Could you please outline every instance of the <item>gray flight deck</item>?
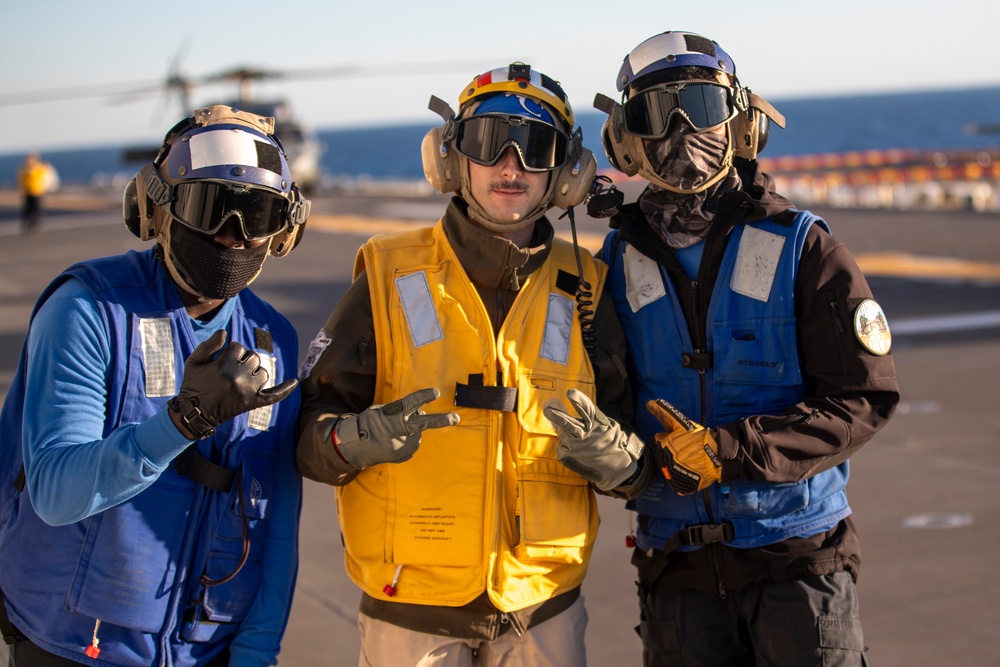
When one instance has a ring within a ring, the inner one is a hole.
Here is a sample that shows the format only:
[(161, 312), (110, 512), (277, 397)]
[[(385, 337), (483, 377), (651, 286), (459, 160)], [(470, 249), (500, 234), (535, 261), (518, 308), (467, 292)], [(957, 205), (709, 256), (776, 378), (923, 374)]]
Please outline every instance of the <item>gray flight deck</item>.
[[(877, 667), (961, 665), (970, 667), (1000, 664), (1000, 536), (1000, 215), (966, 212), (911, 212), (818, 210), (864, 266), (892, 329), (895, 359), (903, 399), (894, 421), (853, 459), (849, 495), (864, 548), (859, 590), (870, 664)], [(142, 247), (123, 227), (113, 192), (103, 197), (51, 197), (38, 234), (21, 236), (13, 192), (0, 197), (0, 396), (7, 391), (36, 296), (61, 269), (77, 260)], [(327, 195), (314, 199), (314, 219), (303, 242), (288, 258), (268, 260), (254, 289), (286, 314), (299, 329), (301, 354), (349, 283), (355, 252), (368, 233), (393, 227), (386, 220), (432, 221), (444, 207), (443, 199)], [(306, 481), (301, 528), (301, 562), (297, 590), (279, 664), (292, 667), (342, 667), (357, 665), (358, 640), (355, 615), (359, 593), (345, 575), (332, 488)], [(601, 497), (602, 526), (584, 589), (590, 621), (586, 632), (590, 666), (640, 665), (641, 644), (632, 629), (637, 620), (632, 572), (626, 547), (627, 517), (621, 503)], [(587, 219), (580, 211), (581, 241), (592, 244), (606, 230), (606, 222)]]

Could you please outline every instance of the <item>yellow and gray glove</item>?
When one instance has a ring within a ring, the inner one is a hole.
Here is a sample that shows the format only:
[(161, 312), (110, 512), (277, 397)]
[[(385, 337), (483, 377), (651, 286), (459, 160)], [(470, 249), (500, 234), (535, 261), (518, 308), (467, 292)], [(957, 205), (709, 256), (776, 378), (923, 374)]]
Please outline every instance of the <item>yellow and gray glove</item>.
[(169, 409), (176, 414), (186, 436), (195, 439), (203, 439), (214, 435), (216, 427), (240, 414), (281, 401), (293, 392), (298, 383), (297, 379), (290, 379), (275, 387), (266, 388), (269, 373), (260, 364), (260, 355), (234, 341), (223, 349), (227, 335), (226, 330), (219, 330), (195, 349), (186, 361), (179, 393), (168, 402)]
[(358, 469), (381, 463), (400, 463), (411, 458), (419, 446), (422, 432), (427, 429), (456, 425), (459, 421), (458, 413), (452, 412), (427, 414), (420, 410), (421, 406), (440, 397), (440, 391), (435, 388), (424, 388), (385, 405), (369, 407), (359, 414), (344, 416), (336, 425), (333, 435), (333, 444), (343, 459)]
[(569, 414), (560, 400), (552, 399), (543, 407), (543, 413), (557, 432), (559, 440), (558, 457), (560, 462), (574, 472), (591, 481), (602, 491), (607, 491), (618, 486), (635, 474), (644, 446), (637, 436), (625, 433), (616, 422), (603, 414), (585, 394), (576, 389), (570, 389), (567, 393), (567, 398), (580, 417), (574, 417)]
[(721, 480), (721, 462), (718, 455), (718, 445), (710, 430), (690, 420), (663, 398), (647, 402), (647, 409), (668, 431), (655, 434), (654, 439), (662, 449), (660, 453), (663, 473), (676, 493), (684, 496), (704, 489)]

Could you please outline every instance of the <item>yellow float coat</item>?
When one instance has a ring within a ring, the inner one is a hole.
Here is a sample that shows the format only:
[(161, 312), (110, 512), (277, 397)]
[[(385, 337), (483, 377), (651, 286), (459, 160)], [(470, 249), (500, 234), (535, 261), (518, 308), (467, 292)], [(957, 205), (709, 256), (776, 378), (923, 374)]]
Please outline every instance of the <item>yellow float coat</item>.
[[(339, 519), (345, 541), (347, 573), (369, 595), (384, 600), (446, 606), (465, 605), (486, 590), (497, 609), (514, 612), (579, 586), (584, 578), (599, 524), (595, 495), (586, 480), (567, 469), (557, 459), (558, 438), (541, 411), (546, 402), (575, 387), (596, 401), (593, 371), (583, 344), (575, 295), (556, 286), (559, 272), (579, 275), (572, 245), (555, 238), (548, 260), (525, 281), (495, 339), (487, 311), (448, 242), (440, 222), (432, 228), (374, 237), (358, 253), (354, 275), (366, 271), (372, 300), (378, 361), (375, 404), (385, 404), (423, 387), (439, 387), (442, 396), (422, 409), (427, 412), (456, 411), (462, 420), (458, 426), (424, 431), (418, 452), (406, 463), (373, 465), (337, 491)], [(470, 384), (470, 376), (481, 376), (485, 385), (495, 385), (499, 372), (502, 386), (517, 389), (516, 412), (454, 406), (456, 384)], [(600, 294), (606, 267), (582, 251), (583, 270), (594, 294)], [(383, 592), (398, 574), (393, 597)]]

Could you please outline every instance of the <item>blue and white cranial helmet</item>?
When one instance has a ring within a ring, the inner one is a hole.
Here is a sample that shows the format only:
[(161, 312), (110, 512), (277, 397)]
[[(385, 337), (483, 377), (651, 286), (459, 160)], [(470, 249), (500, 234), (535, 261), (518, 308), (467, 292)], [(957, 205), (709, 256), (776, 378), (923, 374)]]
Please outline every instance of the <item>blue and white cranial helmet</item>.
[(160, 173), (167, 182), (174, 183), (190, 180), (211, 180), (238, 183), (254, 187), (266, 187), (285, 195), (290, 195), (292, 184), (291, 174), (283, 151), (272, 136), (244, 124), (224, 123), (199, 126), (189, 129), (171, 143)]
[(625, 58), (616, 83), (618, 91), (622, 92), (642, 77), (664, 70), (682, 67), (694, 66), (712, 69), (729, 76), (734, 84), (736, 80), (735, 64), (732, 59), (715, 41), (697, 34), (687, 32), (669, 31), (654, 36), (646, 40), (633, 49)]

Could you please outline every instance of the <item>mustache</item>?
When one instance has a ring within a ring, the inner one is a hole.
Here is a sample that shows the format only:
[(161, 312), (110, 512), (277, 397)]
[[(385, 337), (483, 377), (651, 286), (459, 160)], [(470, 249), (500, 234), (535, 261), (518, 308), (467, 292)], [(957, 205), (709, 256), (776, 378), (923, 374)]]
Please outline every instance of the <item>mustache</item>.
[(498, 181), (490, 181), (490, 190), (521, 191), (525, 191), (528, 189), (528, 185), (522, 181), (514, 180), (502, 180)]

